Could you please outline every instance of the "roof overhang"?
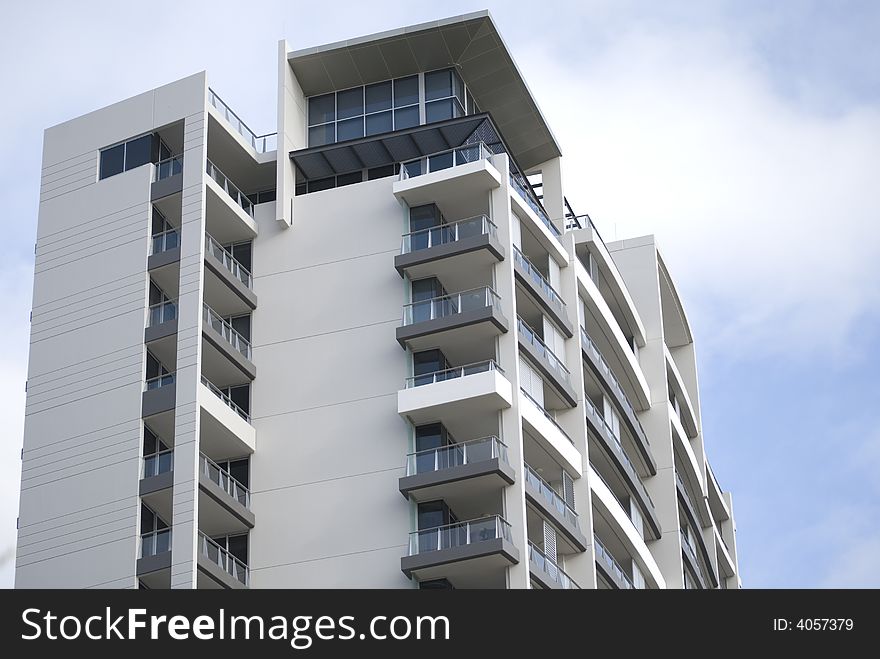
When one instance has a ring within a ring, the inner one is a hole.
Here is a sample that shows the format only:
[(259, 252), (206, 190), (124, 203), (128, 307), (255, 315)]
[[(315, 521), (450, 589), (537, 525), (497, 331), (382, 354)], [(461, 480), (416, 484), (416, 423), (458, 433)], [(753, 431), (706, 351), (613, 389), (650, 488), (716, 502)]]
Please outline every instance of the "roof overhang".
[(480, 109), (490, 113), (499, 131), (504, 135), (511, 154), (526, 171), (561, 154), (559, 147), (488, 11), (473, 13), (288, 53), (288, 61), (305, 95), (311, 96), (454, 65), (468, 86)]

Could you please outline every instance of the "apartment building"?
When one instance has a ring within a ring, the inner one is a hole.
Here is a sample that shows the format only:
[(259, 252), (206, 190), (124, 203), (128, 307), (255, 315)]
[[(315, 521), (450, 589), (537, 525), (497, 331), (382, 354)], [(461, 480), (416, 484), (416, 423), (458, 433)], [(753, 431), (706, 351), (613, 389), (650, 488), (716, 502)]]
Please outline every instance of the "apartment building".
[(278, 45), (277, 132), (258, 136), (197, 74), (48, 129), (45, 134), (36, 256), (16, 574), (17, 587), (198, 588), (344, 587), (415, 588), (739, 588), (733, 502), (715, 478), (705, 455), (694, 341), (681, 299), (652, 236), (605, 243), (589, 218), (572, 210), (562, 185), (562, 152), (487, 11), (304, 50)]

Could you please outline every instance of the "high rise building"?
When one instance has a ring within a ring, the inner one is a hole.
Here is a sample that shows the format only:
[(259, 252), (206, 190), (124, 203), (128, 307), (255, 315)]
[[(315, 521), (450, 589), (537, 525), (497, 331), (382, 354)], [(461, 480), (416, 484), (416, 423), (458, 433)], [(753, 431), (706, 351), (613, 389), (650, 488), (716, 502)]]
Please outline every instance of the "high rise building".
[(276, 134), (258, 135), (217, 95), (203, 72), (50, 128), (45, 133), (36, 256), (16, 576), (17, 587), (731, 588), (740, 585), (731, 498), (717, 483), (705, 456), (693, 336), (681, 300), (652, 236), (605, 244), (588, 216), (575, 213), (566, 199), (559, 146), (487, 11), (303, 50), (279, 44)]

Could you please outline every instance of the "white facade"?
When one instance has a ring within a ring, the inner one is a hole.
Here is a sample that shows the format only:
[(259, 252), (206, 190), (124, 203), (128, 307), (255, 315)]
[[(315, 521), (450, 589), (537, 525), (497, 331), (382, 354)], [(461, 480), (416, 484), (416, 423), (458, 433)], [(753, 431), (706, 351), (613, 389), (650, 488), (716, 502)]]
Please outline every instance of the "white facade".
[(678, 294), (651, 236), (605, 245), (587, 216), (575, 216), (565, 200), (558, 147), (486, 11), (295, 53), (279, 43), (278, 133), (257, 137), (215, 94), (201, 73), (46, 130), (35, 276), (16, 578), (17, 587), (203, 588), (282, 587), (626, 588), (739, 587), (732, 500), (713, 477), (704, 450), (693, 339)]

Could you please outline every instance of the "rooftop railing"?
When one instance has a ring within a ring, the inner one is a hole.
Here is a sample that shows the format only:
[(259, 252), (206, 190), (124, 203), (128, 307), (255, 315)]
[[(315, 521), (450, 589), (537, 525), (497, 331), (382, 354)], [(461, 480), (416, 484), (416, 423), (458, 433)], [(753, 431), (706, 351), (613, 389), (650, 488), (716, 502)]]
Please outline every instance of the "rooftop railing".
[(143, 463), (142, 478), (148, 478), (172, 471), (173, 467), (173, 448), (169, 448), (143, 457)]
[(577, 513), (552, 486), (539, 475), (536, 470), (526, 463), (524, 463), (526, 482), (536, 489), (543, 497), (550, 507), (555, 509), (568, 521), (576, 528), (579, 526), (579, 518)]
[(554, 560), (548, 557), (540, 550), (533, 543), (529, 542), (529, 560), (533, 563), (546, 575), (563, 589), (580, 589), (580, 586), (563, 571)]
[(414, 452), (407, 455), (406, 475), (410, 476), (427, 473), (431, 473), (465, 465), (496, 459), (508, 462), (506, 445), (494, 436), (489, 436), (435, 448)]
[(535, 213), (539, 219), (548, 229), (553, 235), (557, 237), (561, 236), (561, 232), (551, 221), (545, 209), (539, 202), (528, 184), (523, 182), (517, 175), (511, 172), (510, 177), (511, 184), (518, 194)]
[(200, 466), (203, 474), (231, 497), (237, 501), (246, 508), (250, 508), (250, 495), (249, 490), (229, 473), (204, 454), (200, 452)]
[(154, 181), (159, 181), (181, 173), (183, 168), (183, 154), (174, 156), (158, 161), (155, 166), (155, 172)]
[(526, 272), (530, 279), (536, 287), (547, 295), (555, 307), (563, 314), (567, 304), (544, 276), (515, 244), (513, 247), (514, 257), (514, 261)]
[(453, 367), (429, 373), (411, 376), (406, 379), (405, 387), (409, 388), (451, 380), (475, 374), (492, 371), (497, 371), (503, 374), (503, 369), (492, 359), (460, 366)]
[(177, 308), (175, 302), (168, 300), (152, 305), (148, 309), (148, 316), (147, 327), (153, 327), (166, 322), (173, 320), (177, 318)]
[(264, 153), (277, 150), (277, 133), (271, 133), (262, 135), (258, 135), (245, 124), (238, 116), (213, 90), (209, 88), (208, 93), (208, 100), (244, 139), (248, 143), (259, 153)]
[(532, 346), (545, 360), (565, 383), (570, 383), (570, 372), (558, 357), (549, 348), (537, 334), (523, 319), (518, 317), (518, 329), (524, 340)]
[(206, 251), (212, 255), (223, 264), (226, 269), (237, 279), (243, 283), (247, 288), (252, 289), (252, 274), (233, 256), (231, 252), (210, 235), (206, 233)]
[(144, 390), (149, 391), (173, 384), (175, 381), (175, 376), (173, 372), (161, 375), (150, 378), (145, 381)]
[(203, 375), (201, 377), (201, 383), (209, 389), (212, 393), (218, 397), (228, 406), (247, 422), (250, 422), (250, 417), (248, 413), (244, 411), (241, 407), (232, 400), (231, 397), (211, 382)]
[(465, 291), (448, 294), (404, 305), (403, 314), (403, 325), (405, 326), (476, 310), (500, 305), (500, 296), (489, 286), (485, 286)]
[(405, 254), (441, 245), (453, 243), (468, 238), (484, 235), (496, 235), (497, 229), (495, 224), (485, 215), (476, 216), (408, 233), (403, 235), (401, 253)]
[(437, 551), (476, 544), (482, 542), (500, 539), (511, 541), (511, 525), (499, 515), (495, 515), (477, 519), (466, 521), (420, 530), (410, 533), (409, 540), (409, 555), (411, 556), (433, 551)]
[(176, 248), (180, 245), (180, 237), (179, 232), (175, 229), (169, 229), (151, 236), (151, 247), (150, 254), (154, 255)]
[(145, 558), (167, 552), (171, 550), (171, 529), (167, 528), (147, 533), (141, 534), (140, 539), (140, 557)]
[(574, 444), (573, 440), (559, 424), (555, 417), (534, 398), (529, 392), (522, 388), (520, 388), (521, 393), (544, 415), (546, 419), (550, 421), (563, 435), (569, 441)]
[(495, 154), (482, 142), (467, 144), (459, 147), (448, 149), (400, 163), (400, 180), (404, 180), (422, 175), (489, 158)]
[(234, 329), (230, 322), (223, 318), (207, 305), (203, 303), (203, 321), (222, 336), (231, 346), (239, 352), (247, 359), (251, 360), (251, 346), (248, 340), (243, 337), (238, 331)]
[(600, 541), (598, 537), (594, 535), (594, 545), (596, 558), (604, 563), (611, 573), (615, 575), (624, 589), (635, 589), (632, 579), (627, 574), (616, 560)]
[(200, 553), (210, 561), (216, 565), (222, 570), (246, 586), (249, 585), (249, 569), (246, 564), (231, 554), (228, 550), (200, 531), (199, 536)]
[(206, 159), (206, 172), (226, 193), (239, 206), (250, 216), (254, 217), (254, 205), (250, 199), (234, 184), (230, 181), (228, 177), (224, 174), (208, 159)]

